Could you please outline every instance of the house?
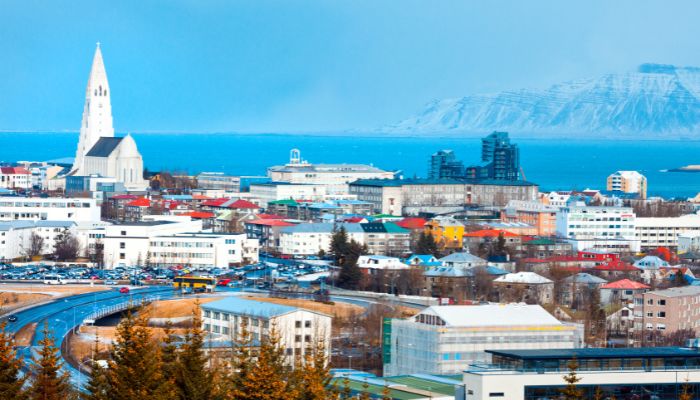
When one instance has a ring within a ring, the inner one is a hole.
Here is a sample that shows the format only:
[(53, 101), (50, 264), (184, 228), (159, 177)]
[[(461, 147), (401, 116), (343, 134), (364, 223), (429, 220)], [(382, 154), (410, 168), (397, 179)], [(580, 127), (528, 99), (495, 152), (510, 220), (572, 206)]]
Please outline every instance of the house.
[(442, 265), (435, 256), (429, 254), (427, 255), (413, 254), (405, 260), (406, 264), (413, 266), (433, 266)]
[(467, 269), (480, 266), (480, 267), (484, 267), (487, 265), (487, 261), (483, 259), (471, 254), (468, 252), (459, 252), (457, 253), (453, 253), (447, 256), (440, 258), (439, 260), (445, 267)]
[(428, 221), (425, 225), (425, 233), (432, 235), (432, 236), (439, 248), (449, 250), (463, 249), (462, 238), (464, 234), (464, 224), (452, 217), (438, 217)]
[(32, 189), (32, 176), (30, 172), (23, 167), (0, 167), (0, 188), (9, 189)]
[(373, 275), (380, 270), (387, 271), (404, 270), (409, 268), (409, 265), (402, 262), (399, 258), (380, 255), (361, 255), (358, 259), (357, 266), (362, 269), (368, 274)]
[(145, 216), (150, 214), (151, 201), (147, 198), (143, 197), (139, 197), (126, 203), (124, 206), (125, 214), (125, 221), (139, 221)]
[(601, 277), (610, 281), (611, 280), (622, 278), (641, 279), (641, 270), (634, 266), (623, 261), (619, 261), (617, 262), (611, 262), (598, 265), (592, 268), (593, 272)]
[(648, 285), (628, 279), (623, 279), (612, 282), (600, 286), (600, 299), (603, 304), (622, 303), (632, 302), (635, 295), (643, 293), (651, 289)]
[(553, 302), (553, 291), (554, 281), (532, 272), (518, 272), (516, 273), (510, 273), (499, 277), (494, 280), (494, 285), (501, 297), (501, 301), (521, 301), (534, 303), (545, 304)]
[(268, 219), (262, 218), (257, 220), (247, 221), (244, 222), (245, 232), (248, 238), (258, 239), (260, 244), (261, 249), (267, 252), (278, 250), (280, 245), (280, 236), (282, 228), (295, 226), (297, 224), (281, 219)]
[(626, 303), (616, 311), (606, 317), (606, 331), (609, 338), (625, 338), (622, 342), (628, 345), (633, 345), (634, 329), (634, 303)]
[(553, 236), (556, 232), (556, 214), (560, 207), (544, 204), (538, 201), (532, 201), (510, 200), (501, 213), (501, 221), (513, 223), (513, 222), (524, 223), (534, 227), (538, 236)]
[(272, 333), (278, 336), (279, 345), (288, 364), (293, 366), (295, 361), (303, 358), (305, 353), (319, 345), (324, 346), (329, 358), (330, 352), (332, 318), (328, 315), (314, 311), (282, 305), (250, 300), (234, 296), (201, 305), (202, 319), (202, 329), (209, 333), (222, 335), (235, 342), (240, 341), (241, 336), (244, 329), (248, 332), (253, 343), (258, 343), (269, 338)]
[(700, 313), (698, 313), (698, 304), (700, 304), (700, 286), (685, 286), (671, 288), (663, 290), (641, 292), (634, 295), (635, 326), (640, 328), (637, 334), (646, 336), (636, 338), (641, 341), (653, 342), (655, 333), (672, 334), (681, 330), (691, 330), (696, 338), (700, 331)]
[(644, 282), (649, 283), (653, 281), (660, 280), (663, 275), (661, 271), (664, 268), (668, 268), (670, 267), (669, 263), (656, 256), (646, 256), (636, 261), (633, 265), (641, 270), (641, 276)]
[(596, 291), (603, 285), (607, 283), (606, 280), (590, 274), (589, 273), (581, 272), (567, 277), (563, 279), (563, 289), (561, 292), (561, 298), (558, 300), (560, 304), (564, 304), (570, 306), (575, 305), (577, 310), (585, 301), (587, 292)]
[(463, 247), (475, 252), (482, 246), (491, 246), (497, 244), (502, 236), (505, 246), (512, 248), (519, 246), (521, 242), (521, 236), (508, 231), (496, 229), (483, 229), (478, 231), (467, 232), (463, 234)]

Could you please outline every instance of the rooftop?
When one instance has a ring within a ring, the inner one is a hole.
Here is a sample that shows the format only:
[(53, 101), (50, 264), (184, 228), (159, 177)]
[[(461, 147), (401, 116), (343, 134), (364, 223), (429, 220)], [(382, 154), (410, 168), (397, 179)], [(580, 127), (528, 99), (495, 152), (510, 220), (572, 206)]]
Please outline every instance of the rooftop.
[(494, 280), (494, 282), (505, 283), (514, 283), (537, 284), (547, 284), (553, 282), (549, 279), (544, 277), (533, 272), (524, 272), (510, 273), (502, 276)]
[(634, 290), (649, 289), (649, 286), (639, 282), (633, 281), (629, 279), (623, 279), (605, 284), (600, 287), (602, 289), (629, 289)]
[(671, 288), (663, 290), (648, 292), (648, 293), (663, 297), (676, 297), (691, 296), (700, 294), (700, 286), (685, 286), (683, 287), (679, 287)]
[(125, 138), (121, 137), (101, 137), (93, 146), (88, 152), (85, 156), (92, 157), (108, 157), (121, 142)]
[(236, 296), (232, 296), (224, 299), (204, 304), (200, 307), (204, 310), (227, 312), (265, 318), (270, 318), (290, 313), (298, 310), (298, 308), (275, 304), (244, 299)]
[(520, 326), (551, 325), (561, 326), (563, 324), (539, 305), (511, 304), (489, 304), (487, 305), (463, 305), (433, 306), (423, 310), (420, 314), (435, 315), (440, 317), (446, 324), (446, 326), (457, 327), (481, 327), (485, 326), (498, 327)]
[(678, 347), (644, 347), (640, 348), (587, 348), (565, 349), (544, 349), (522, 350), (486, 350), (486, 352), (504, 357), (522, 359), (547, 359), (570, 360), (574, 358), (578, 360), (591, 359), (634, 358), (657, 358), (680, 357), (687, 357), (700, 358), (700, 351), (694, 349)]

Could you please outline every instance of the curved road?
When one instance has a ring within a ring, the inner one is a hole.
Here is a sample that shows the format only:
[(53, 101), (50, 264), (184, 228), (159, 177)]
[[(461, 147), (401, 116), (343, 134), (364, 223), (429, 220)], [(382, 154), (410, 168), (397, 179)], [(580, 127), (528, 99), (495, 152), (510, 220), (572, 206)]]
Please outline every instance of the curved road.
[[(43, 337), (43, 324), (47, 323), (52, 335), (55, 339), (57, 347), (62, 348), (64, 339), (70, 331), (81, 324), (84, 319), (98, 310), (130, 301), (135, 301), (149, 297), (155, 297), (159, 299), (171, 298), (179, 294), (170, 287), (146, 287), (131, 290), (129, 294), (122, 294), (116, 289), (106, 291), (76, 295), (59, 299), (50, 303), (37, 306), (15, 313), (18, 319), (14, 322), (8, 322), (6, 330), (11, 333), (15, 333), (28, 324), (37, 323), (36, 332), (30, 346), (18, 347), (18, 353), (24, 360), (26, 366), (32, 362), (32, 356)], [(84, 375), (64, 361), (63, 365), (65, 370), (70, 374), (72, 384), (80, 389), (85, 382)]]

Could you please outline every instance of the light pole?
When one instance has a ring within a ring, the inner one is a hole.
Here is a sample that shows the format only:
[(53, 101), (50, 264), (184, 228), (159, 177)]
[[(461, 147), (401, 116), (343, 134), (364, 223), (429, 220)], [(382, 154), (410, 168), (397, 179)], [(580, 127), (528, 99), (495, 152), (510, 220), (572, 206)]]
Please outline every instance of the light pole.
[(82, 370), (82, 366), (83, 366), (89, 361), (93, 361), (94, 363), (94, 359), (89, 359), (91, 360), (86, 360), (78, 363), (78, 389), (79, 391), (82, 387), (82, 374), (83, 376)]

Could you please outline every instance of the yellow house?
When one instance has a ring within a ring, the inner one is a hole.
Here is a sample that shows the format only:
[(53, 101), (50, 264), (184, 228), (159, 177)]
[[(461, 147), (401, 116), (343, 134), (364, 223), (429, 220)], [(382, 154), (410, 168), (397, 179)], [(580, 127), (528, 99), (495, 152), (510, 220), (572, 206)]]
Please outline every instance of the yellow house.
[(435, 240), (439, 248), (444, 249), (461, 249), (463, 244), (463, 236), (465, 232), (465, 228), (463, 223), (451, 217), (437, 217), (425, 223), (425, 232), (431, 234)]

